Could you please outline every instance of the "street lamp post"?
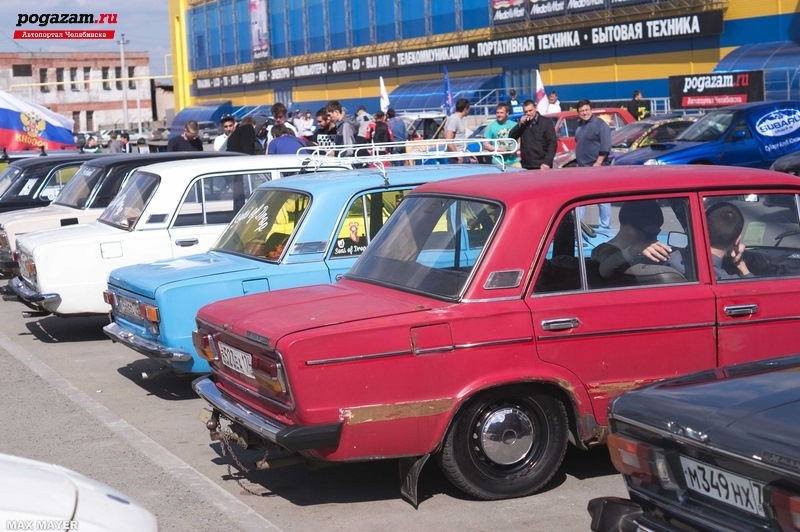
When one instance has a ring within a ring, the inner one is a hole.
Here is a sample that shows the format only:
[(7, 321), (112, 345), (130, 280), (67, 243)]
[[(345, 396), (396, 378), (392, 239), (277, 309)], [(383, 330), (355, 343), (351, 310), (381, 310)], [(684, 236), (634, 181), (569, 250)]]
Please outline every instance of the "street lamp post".
[(128, 129), (128, 112), (127, 89), (127, 72), (125, 62), (125, 55), (124, 48), (125, 44), (129, 44), (129, 41), (124, 39), (124, 33), (122, 33), (118, 42), (120, 46), (121, 74), (121, 78), (123, 78), (122, 84), (123, 108), (123, 125), (122, 129)]

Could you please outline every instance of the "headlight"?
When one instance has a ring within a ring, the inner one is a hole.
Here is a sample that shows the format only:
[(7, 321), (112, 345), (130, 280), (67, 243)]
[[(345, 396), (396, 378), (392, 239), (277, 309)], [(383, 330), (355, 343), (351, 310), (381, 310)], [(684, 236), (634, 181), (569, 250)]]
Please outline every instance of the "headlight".
[(662, 162), (657, 159), (648, 159), (642, 164), (647, 165), (664, 165), (667, 163)]
[(0, 230), (0, 247), (5, 248), (10, 248), (8, 240), (6, 231), (4, 230)]

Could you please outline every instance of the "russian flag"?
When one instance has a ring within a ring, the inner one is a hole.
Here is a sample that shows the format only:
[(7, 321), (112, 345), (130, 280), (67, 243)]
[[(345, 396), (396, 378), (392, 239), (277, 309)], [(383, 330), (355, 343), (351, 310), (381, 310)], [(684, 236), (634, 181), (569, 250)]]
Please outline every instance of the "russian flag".
[(4, 148), (8, 151), (35, 150), (43, 146), (47, 152), (60, 150), (64, 148), (73, 148), (75, 144), (72, 132), (74, 121), (39, 105), (25, 101), (5, 91), (0, 91), (0, 148)]

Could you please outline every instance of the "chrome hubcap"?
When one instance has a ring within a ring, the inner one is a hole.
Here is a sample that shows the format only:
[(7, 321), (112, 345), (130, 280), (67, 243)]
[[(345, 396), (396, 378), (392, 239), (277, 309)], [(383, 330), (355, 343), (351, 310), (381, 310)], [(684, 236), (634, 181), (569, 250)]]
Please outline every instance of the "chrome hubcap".
[(490, 412), (480, 427), (480, 444), (484, 454), (491, 461), (501, 465), (511, 465), (523, 459), (529, 452), (533, 445), (533, 425), (530, 418), (524, 411), (513, 406)]

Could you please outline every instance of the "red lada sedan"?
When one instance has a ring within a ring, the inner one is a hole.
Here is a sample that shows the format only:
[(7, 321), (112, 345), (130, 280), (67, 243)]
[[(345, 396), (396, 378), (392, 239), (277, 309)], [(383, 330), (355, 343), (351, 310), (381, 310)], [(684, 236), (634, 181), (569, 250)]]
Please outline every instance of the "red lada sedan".
[[(466, 177), (422, 185), (409, 194), (355, 266), (336, 284), (283, 290), (216, 302), (200, 309), (193, 343), (211, 363), (212, 374), (194, 382), (194, 388), (209, 404), (207, 424), (214, 438), (288, 451), (311, 463), (400, 458), (405, 476), (401, 492), (415, 504), (417, 478), (427, 458), (434, 456), (451, 482), (472, 497), (486, 500), (523, 496), (540, 491), (557, 472), (569, 443), (582, 449), (606, 442), (608, 401), (623, 392), (660, 379), (735, 363), (800, 352), (797, 319), (800, 314), (800, 180), (783, 173), (732, 167), (636, 167), (572, 168), (566, 170)], [(608, 228), (597, 225), (600, 210), (610, 213)]]

